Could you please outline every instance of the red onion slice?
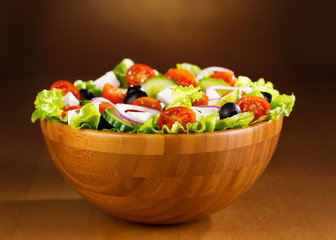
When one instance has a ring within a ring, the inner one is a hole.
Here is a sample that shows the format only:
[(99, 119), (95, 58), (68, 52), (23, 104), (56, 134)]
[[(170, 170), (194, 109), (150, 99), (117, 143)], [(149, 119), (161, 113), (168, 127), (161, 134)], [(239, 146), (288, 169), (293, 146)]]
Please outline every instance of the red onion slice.
[(143, 124), (152, 116), (156, 115), (161, 112), (154, 109), (135, 105), (127, 104), (116, 104), (115, 106), (117, 111), (120, 116), (121, 117), (130, 122), (137, 124)]
[(96, 97), (92, 99), (91, 100), (90, 102), (94, 104), (96, 103), (100, 104), (104, 102), (110, 103), (110, 104), (114, 106), (116, 105), (112, 103), (112, 102), (107, 99), (103, 97)]
[(209, 67), (205, 68), (199, 72), (196, 76), (196, 78), (195, 79), (197, 83), (198, 81), (198, 80), (202, 79), (205, 74), (209, 72), (229, 72), (233, 74), (235, 73), (231, 70), (227, 68), (216, 66), (211, 66), (213, 67)]

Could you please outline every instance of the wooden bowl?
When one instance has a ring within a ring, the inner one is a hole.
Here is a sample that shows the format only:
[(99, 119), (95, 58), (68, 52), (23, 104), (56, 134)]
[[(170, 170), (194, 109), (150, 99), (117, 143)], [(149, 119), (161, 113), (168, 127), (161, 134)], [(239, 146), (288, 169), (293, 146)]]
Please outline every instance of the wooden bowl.
[(41, 126), (45, 141), (52, 158), (62, 175), (81, 195), (94, 205), (115, 216), (120, 218), (143, 223), (160, 224), (170, 224), (190, 221), (201, 218), (222, 209), (249, 189), (263, 172), (270, 160), (277, 144), (282, 125), (282, 118), (276, 120), (264, 122), (240, 129), (208, 133), (167, 135), (131, 134), (113, 133), (89, 130), (76, 130), (64, 124), (45, 120), (41, 120)]

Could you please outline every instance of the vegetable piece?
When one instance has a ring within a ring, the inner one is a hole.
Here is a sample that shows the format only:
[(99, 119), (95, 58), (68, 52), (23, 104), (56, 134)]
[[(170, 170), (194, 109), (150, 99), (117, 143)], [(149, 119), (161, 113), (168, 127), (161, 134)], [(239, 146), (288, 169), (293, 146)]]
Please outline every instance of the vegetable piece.
[(141, 84), (145, 91), (148, 95), (148, 97), (157, 98), (157, 94), (163, 90), (171, 86), (176, 86), (177, 84), (172, 80), (168, 78), (161, 76), (155, 76), (157, 77), (150, 78), (145, 82)]
[(94, 96), (94, 97), (98, 97), (102, 96), (102, 88), (96, 88), (96, 86), (93, 82), (92, 80), (88, 81), (77, 80), (74, 82), (74, 86), (79, 90), (85, 89), (91, 92)]
[(244, 112), (246, 113), (242, 113), (234, 115), (234, 116), (223, 119), (220, 120), (216, 122), (215, 127), (215, 131), (220, 131), (228, 129), (232, 129), (245, 127), (249, 125), (253, 119), (254, 117), (254, 115), (253, 114), (249, 112)]
[(123, 103), (128, 104), (134, 101), (135, 99), (143, 97), (147, 97), (147, 96), (146, 92), (139, 90), (138, 91), (134, 91), (129, 94), (127, 94), (123, 102)]
[(225, 104), (220, 108), (219, 115), (221, 120), (222, 119), (234, 116), (235, 115), (241, 113), (241, 110), (238, 105), (232, 102), (229, 102)]
[(178, 86), (174, 87), (171, 88), (172, 92), (171, 94), (172, 102), (168, 107), (167, 105), (167, 109), (173, 107), (179, 106), (183, 106), (189, 108), (192, 106), (192, 101), (196, 101), (200, 99), (202, 97), (202, 93), (200, 91), (200, 87), (198, 87), (194, 88), (191, 84), (189, 87)]
[(216, 72), (209, 76), (211, 78), (217, 79), (221, 79), (223, 80), (231, 86), (235, 86), (236, 82), (236, 78), (232, 72), (224, 71), (222, 72)]
[(148, 79), (155, 76), (155, 73), (152, 68), (146, 65), (137, 63), (132, 66), (127, 70), (125, 78), (126, 82), (128, 85), (129, 86), (134, 85), (138, 85), (144, 82)]
[(210, 95), (212, 91), (217, 90), (219, 89), (228, 91), (231, 90), (235, 90), (239, 89), (243, 91), (247, 94), (252, 92), (254, 90), (250, 87), (235, 87), (227, 86), (215, 85), (210, 87), (206, 90), (205, 94), (206, 93), (209, 97), (209, 93)]
[(263, 96), (265, 99), (266, 100), (270, 103), (271, 103), (272, 99), (272, 95), (270, 93), (266, 92), (261, 92)]
[(199, 72), (196, 76), (196, 82), (197, 82), (201, 79), (205, 77), (207, 75), (209, 76), (206, 77), (210, 76), (208, 74), (210, 73), (212, 74), (214, 72), (232, 72), (230, 73), (234, 74), (234, 72), (227, 68), (220, 67), (216, 66), (211, 66), (213, 67), (208, 67)]
[(63, 80), (59, 80), (61, 81), (57, 81), (51, 85), (50, 90), (58, 89), (62, 90), (62, 96), (66, 95), (68, 92), (72, 92), (75, 97), (79, 100), (81, 99), (81, 96), (79, 91), (71, 82)]
[(113, 69), (113, 71), (120, 82), (122, 88), (127, 88), (128, 86), (125, 80), (125, 76), (127, 71), (134, 63), (131, 59), (125, 58)]
[(186, 125), (188, 124), (186, 123), (192, 123), (196, 122), (196, 115), (194, 111), (189, 108), (185, 107), (173, 107), (168, 109), (161, 113), (157, 121), (157, 125), (162, 129), (162, 128), (165, 124), (169, 129), (171, 129), (174, 123), (177, 122), (181, 124), (185, 130), (187, 129)]
[(112, 126), (118, 129), (119, 131), (124, 132), (130, 132), (134, 130), (134, 129), (130, 122), (126, 120), (119, 116), (119, 115), (116, 108), (107, 108), (103, 114), (104, 119)]
[(153, 98), (147, 97), (141, 97), (136, 99), (129, 104), (133, 105), (142, 106), (149, 108), (151, 108), (157, 110), (161, 112), (162, 111), (162, 107), (159, 101)]
[(148, 120), (151, 117), (160, 113), (161, 112), (154, 109), (141, 106), (126, 104), (117, 104), (116, 107), (118, 113), (120, 117), (121, 117), (132, 123), (138, 124), (142, 124)]
[(94, 99), (94, 97), (93, 93), (86, 89), (81, 89), (80, 91), (81, 99), (91, 100), (93, 97)]
[(243, 76), (238, 76), (238, 78), (236, 80), (236, 87), (250, 87), (250, 86), (252, 82), (250, 78)]
[(121, 103), (124, 101), (125, 95), (122, 91), (115, 87), (109, 84), (105, 84), (103, 88), (102, 95), (102, 96), (110, 101), (114, 104)]
[(112, 107), (116, 107), (110, 103), (106, 102), (102, 102), (104, 103), (99, 104), (99, 110), (100, 114), (103, 114), (107, 108)]
[(267, 111), (271, 109), (271, 107), (269, 103), (263, 98), (255, 96), (245, 96), (241, 98), (236, 102), (236, 103), (244, 114), (244, 112), (249, 112), (253, 113), (254, 117), (252, 121), (254, 121), (260, 118), (261, 116), (266, 115), (267, 115)]
[(207, 95), (203, 93), (202, 92), (202, 97), (197, 100), (192, 100), (192, 106), (201, 106), (208, 105), (209, 99)]
[(61, 108), (63, 107), (62, 98), (62, 90), (58, 89), (56, 89), (52, 91), (48, 90), (44, 90), (38, 93), (38, 94), (34, 103), (35, 105), (35, 110), (32, 115), (31, 117), (31, 121), (34, 122), (38, 119), (41, 118), (46, 118), (49, 120), (56, 121), (63, 120), (61, 116), (62, 111)]
[(214, 86), (222, 85), (225, 86), (231, 86), (222, 79), (208, 78), (203, 78), (198, 81), (198, 85), (202, 87), (200, 88), (204, 91), (206, 91), (209, 87)]
[(197, 86), (196, 82), (195, 77), (190, 71), (183, 69), (173, 68), (175, 69), (170, 69), (165, 75), (164, 73), (164, 77), (171, 79), (177, 83), (178, 85), (187, 86), (192, 85), (195, 87)]
[(197, 66), (189, 63), (179, 63), (175, 65), (177, 66), (176, 67), (179, 69), (183, 69), (187, 70), (193, 74), (196, 75), (202, 70)]
[(129, 86), (126, 93), (126, 96), (130, 94), (135, 91), (141, 91), (145, 92), (145, 89), (140, 85), (131, 85), (133, 86)]
[(114, 105), (112, 102), (107, 99), (103, 97), (97, 97), (93, 98), (90, 102), (94, 104), (100, 104), (106, 102), (112, 104), (110, 105)]
[(89, 104), (84, 105), (82, 109), (81, 110), (81, 116), (76, 114), (70, 119), (70, 126), (76, 129), (90, 129), (97, 130), (100, 119), (101, 114), (98, 110), (96, 105), (91, 103), (87, 103)]

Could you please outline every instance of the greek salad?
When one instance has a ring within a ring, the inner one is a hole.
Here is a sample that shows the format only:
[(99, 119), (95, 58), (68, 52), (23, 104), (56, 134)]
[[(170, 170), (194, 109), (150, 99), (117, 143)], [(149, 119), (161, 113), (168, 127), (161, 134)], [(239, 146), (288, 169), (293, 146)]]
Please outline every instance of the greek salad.
[(166, 72), (161, 73), (149, 66), (139, 63), (135, 63), (130, 59), (125, 58), (114, 69), (95, 80), (86, 81), (78, 80), (73, 83), (63, 80), (54, 82), (50, 88), (39, 92), (34, 103), (36, 108), (31, 117), (32, 123), (41, 118), (64, 123), (76, 129), (88, 129), (117, 132), (156, 134), (177, 133), (194, 133), (218, 131), (243, 127), (263, 121), (277, 119), (281, 116), (289, 116), (295, 103), (295, 98), (294, 94), (289, 95), (281, 94), (274, 88), (272, 83), (261, 79), (253, 82), (250, 78), (243, 76), (236, 76), (232, 70), (222, 67), (215, 66), (202, 69), (195, 65), (187, 63), (180, 63)]

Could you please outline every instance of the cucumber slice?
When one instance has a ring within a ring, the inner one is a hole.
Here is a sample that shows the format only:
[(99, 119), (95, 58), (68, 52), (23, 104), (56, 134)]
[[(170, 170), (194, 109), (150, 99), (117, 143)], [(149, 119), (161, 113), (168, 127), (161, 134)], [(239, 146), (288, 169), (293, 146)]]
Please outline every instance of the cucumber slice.
[(129, 132), (134, 130), (131, 123), (128, 121), (120, 117), (118, 113), (117, 112), (116, 108), (112, 107), (108, 107), (103, 114), (104, 119), (111, 125), (116, 128), (122, 132)]
[(157, 93), (171, 86), (176, 86), (177, 84), (177, 83), (170, 79), (166, 78), (162, 76), (157, 76), (155, 77), (149, 78), (148, 80), (141, 84), (148, 96), (148, 97), (155, 98), (156, 100), (157, 94)]
[(208, 78), (203, 78), (198, 81), (198, 85), (200, 86), (203, 91), (204, 91), (209, 87), (214, 85), (218, 85), (231, 86), (223, 80), (222, 79)]

